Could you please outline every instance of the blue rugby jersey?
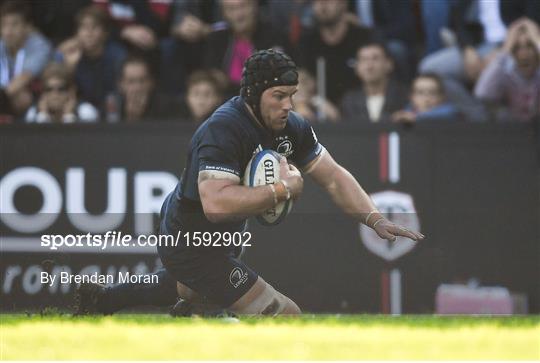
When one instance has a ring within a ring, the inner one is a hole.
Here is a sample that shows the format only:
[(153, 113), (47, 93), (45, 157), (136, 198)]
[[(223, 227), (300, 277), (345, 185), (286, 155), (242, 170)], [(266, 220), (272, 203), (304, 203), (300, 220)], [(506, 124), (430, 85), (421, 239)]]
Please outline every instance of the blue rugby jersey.
[(165, 201), (162, 211), (166, 230), (173, 235), (179, 230), (186, 231), (215, 232), (231, 232), (242, 231), (245, 226), (245, 221), (218, 223), (211, 223), (204, 214), (198, 190), (198, 179), (199, 171), (218, 171), (233, 174), (242, 180), (247, 164), (255, 153), (264, 149), (271, 149), (281, 154), (301, 169), (317, 157), (324, 149), (318, 140), (309, 122), (294, 111), (289, 112), (287, 124), (283, 130), (276, 134), (272, 133), (262, 126), (249, 112), (241, 96), (236, 96), (224, 103), (198, 128), (191, 140), (187, 157), (187, 162), (180, 181), (173, 192)]

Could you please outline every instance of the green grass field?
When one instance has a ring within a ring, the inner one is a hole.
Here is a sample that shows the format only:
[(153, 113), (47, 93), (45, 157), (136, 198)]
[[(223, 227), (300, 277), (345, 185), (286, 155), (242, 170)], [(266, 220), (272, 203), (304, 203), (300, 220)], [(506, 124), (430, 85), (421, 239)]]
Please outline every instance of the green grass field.
[(1, 314), (0, 348), (1, 360), (57, 360), (61, 359), (92, 360), (200, 360), (373, 360), (377, 359), (416, 360), (540, 360), (540, 317), (462, 317), (406, 316), (399, 317), (364, 315), (342, 316), (320, 316), (306, 315), (299, 318), (242, 318), (237, 323), (218, 319), (184, 318), (171, 318), (165, 315), (120, 315), (109, 317), (31, 316)]

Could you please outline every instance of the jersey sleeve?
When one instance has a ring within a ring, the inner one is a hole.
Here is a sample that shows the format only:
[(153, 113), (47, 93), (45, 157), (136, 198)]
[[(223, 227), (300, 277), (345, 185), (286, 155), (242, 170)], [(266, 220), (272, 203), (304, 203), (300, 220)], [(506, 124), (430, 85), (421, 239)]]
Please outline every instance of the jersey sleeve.
[(205, 171), (210, 173), (217, 178), (221, 179), (235, 177), (241, 178), (240, 165), (241, 151), (239, 138), (230, 127), (225, 127), (216, 123), (217, 124), (210, 125), (201, 138), (198, 149), (199, 168), (199, 172)]
[(303, 168), (320, 155), (324, 150), (323, 145), (319, 143), (318, 139), (311, 125), (305, 119), (301, 119), (298, 125), (298, 129), (299, 135), (298, 136), (299, 143), (298, 147), (296, 151), (292, 156), (293, 161), (296, 163), (299, 168)]

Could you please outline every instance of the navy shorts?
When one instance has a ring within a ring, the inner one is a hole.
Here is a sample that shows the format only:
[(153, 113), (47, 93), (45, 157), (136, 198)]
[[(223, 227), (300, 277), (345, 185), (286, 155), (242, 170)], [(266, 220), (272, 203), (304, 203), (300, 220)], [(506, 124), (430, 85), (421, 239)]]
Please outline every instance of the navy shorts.
[[(181, 243), (177, 246), (158, 246), (158, 253), (165, 268), (175, 279), (211, 301), (225, 308), (229, 307), (246, 293), (256, 282), (258, 275), (244, 263), (240, 259), (241, 249), (203, 247), (199, 248), (186, 246)], [(177, 235), (176, 229), (182, 229), (177, 226), (168, 226), (163, 217), (158, 231), (162, 235)]]
[[(230, 306), (244, 295), (257, 281), (258, 275), (240, 260), (242, 249), (238, 247), (200, 247), (188, 246), (183, 240), (176, 246), (158, 246), (158, 252), (164, 267), (175, 279), (201, 295), (207, 298), (212, 302), (226, 308)], [(159, 234), (177, 236), (178, 231), (204, 231), (216, 227), (212, 225), (205, 219), (200, 203), (192, 203), (185, 200), (178, 202), (172, 192), (166, 199), (161, 210), (161, 219), (159, 227)], [(234, 230), (242, 226), (233, 225), (224, 227), (224, 230)], [(183, 215), (178, 214), (182, 210)], [(183, 228), (187, 226), (191, 228)]]

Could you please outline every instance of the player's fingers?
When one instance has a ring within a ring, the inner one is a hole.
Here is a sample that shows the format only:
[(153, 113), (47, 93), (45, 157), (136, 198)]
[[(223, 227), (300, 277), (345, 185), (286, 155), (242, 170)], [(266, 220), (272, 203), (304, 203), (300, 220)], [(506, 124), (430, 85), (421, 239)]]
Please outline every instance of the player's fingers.
[(396, 233), (396, 234), (403, 237), (409, 238), (415, 241), (418, 241), (418, 236), (417, 236), (411, 232), (407, 230), (408, 231), (403, 231), (401, 230)]
[(376, 231), (380, 238), (385, 239), (392, 241), (394, 241), (396, 240), (396, 236), (388, 231), (386, 228), (380, 228), (382, 229), (377, 229)]
[(290, 172), (297, 175), (301, 175), (300, 171), (297, 168), (297, 167), (291, 164), (289, 164), (289, 168)]
[(401, 233), (400, 236), (406, 237), (411, 239), (415, 241), (421, 240), (420, 239), (420, 237), (410, 231), (408, 231)]
[(281, 157), (279, 161), (280, 163), (280, 171), (283, 173), (287, 173), (289, 169), (288, 165), (287, 160), (285, 157)]
[(425, 237), (422, 233), (415, 231), (411, 230), (407, 230), (416, 236), (418, 240), (421, 240), (425, 238)]
[(419, 236), (418, 236), (411, 231), (404, 227), (400, 226), (393, 226), (392, 231), (392, 233), (398, 236), (406, 237), (411, 239), (415, 241), (419, 240)]
[(396, 236), (410, 237), (407, 234), (407, 229), (398, 225), (392, 224), (387, 227), (390, 233), (391, 233)]

